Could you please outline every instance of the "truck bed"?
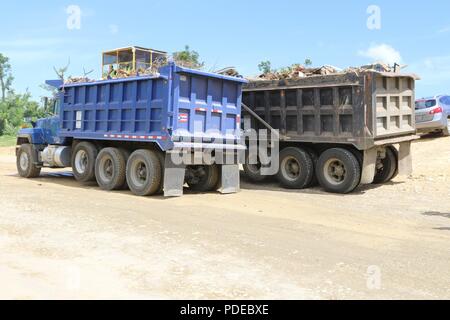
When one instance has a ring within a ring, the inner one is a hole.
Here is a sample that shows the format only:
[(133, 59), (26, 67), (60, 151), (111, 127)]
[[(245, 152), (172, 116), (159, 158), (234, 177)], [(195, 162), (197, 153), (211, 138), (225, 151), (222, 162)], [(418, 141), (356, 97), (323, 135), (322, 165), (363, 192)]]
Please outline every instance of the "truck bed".
[[(344, 73), (321, 76), (314, 76), (297, 79), (275, 80), (276, 81), (256, 80), (244, 85), (243, 102), (272, 127), (279, 130), (281, 141), (320, 143), (331, 143), (350, 144), (362, 151), (373, 146), (377, 141), (415, 134), (414, 104), (414, 96), (415, 76), (395, 73), (370, 72)], [(257, 129), (264, 127), (259, 121), (252, 118), (252, 127)], [(244, 117), (249, 115), (244, 112)]]
[(57, 135), (61, 138), (145, 142), (156, 142), (163, 151), (172, 149), (181, 136), (203, 137), (213, 132), (218, 136), (225, 137), (231, 135), (233, 139), (239, 140), (239, 132), (242, 96), (241, 92), (242, 84), (247, 81), (242, 79), (184, 68), (174, 65), (161, 68), (159, 75), (72, 84), (66, 84), (60, 88), (62, 99), (60, 114), (60, 124)]

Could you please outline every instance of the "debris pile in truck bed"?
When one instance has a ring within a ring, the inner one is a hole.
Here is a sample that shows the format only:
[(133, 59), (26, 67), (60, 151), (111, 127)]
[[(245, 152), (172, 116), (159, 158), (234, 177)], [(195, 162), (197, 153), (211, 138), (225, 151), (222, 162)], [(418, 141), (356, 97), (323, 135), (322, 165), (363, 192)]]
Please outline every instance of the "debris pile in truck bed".
[(313, 68), (304, 66), (299, 64), (295, 64), (291, 66), (286, 68), (282, 68), (278, 70), (272, 70), (266, 73), (264, 73), (258, 76), (257, 79), (250, 79), (253, 80), (274, 80), (291, 79), (295, 79), (307, 77), (317, 75), (325, 75), (337, 73), (341, 71), (341, 70), (335, 67), (327, 65), (320, 67)]
[(358, 73), (374, 71), (377, 72), (399, 72), (404, 67), (396, 64), (392, 67), (386, 64), (380, 63), (376, 63), (357, 67), (350, 67), (344, 70), (339, 68), (328, 65), (314, 68), (306, 67), (302, 65), (296, 64), (286, 68), (282, 68), (278, 70), (272, 70), (269, 72), (261, 74), (255, 78), (256, 77), (248, 77), (247, 79), (251, 81), (279, 80), (290, 79), (296, 79), (314, 76), (320, 76), (343, 73)]
[(83, 83), (95, 82), (95, 80), (87, 78), (88, 77), (69, 77), (65, 82), (65, 84)]
[(217, 71), (215, 71), (215, 73), (228, 76), (238, 77), (242, 78), (242, 74), (241, 76), (235, 67), (228, 67)]
[(375, 71), (376, 72), (399, 72), (402, 68), (406, 67), (396, 64), (392, 67), (387, 64), (381, 63), (373, 63), (375, 64), (366, 65), (358, 67), (350, 67), (344, 70), (345, 73), (356, 72), (358, 73), (363, 72)]

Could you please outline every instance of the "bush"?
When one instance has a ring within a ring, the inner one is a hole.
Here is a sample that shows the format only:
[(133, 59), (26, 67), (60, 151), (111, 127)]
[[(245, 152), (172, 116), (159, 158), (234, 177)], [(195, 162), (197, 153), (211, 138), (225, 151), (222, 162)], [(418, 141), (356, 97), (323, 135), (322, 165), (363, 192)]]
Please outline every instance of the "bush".
[(202, 69), (204, 66), (204, 62), (200, 62), (199, 59), (199, 53), (193, 50), (190, 50), (189, 46), (185, 46), (185, 49), (182, 51), (173, 53), (173, 58), (176, 64), (180, 65), (184, 67), (195, 69)]
[(47, 116), (47, 113), (44, 108), (40, 106), (37, 102), (31, 100), (31, 96), (29, 93), (23, 94), (16, 94), (12, 92), (5, 98), (5, 100), (0, 103), (0, 135), (8, 134), (15, 135), (20, 127), (25, 126), (25, 118), (31, 119), (34, 121), (38, 119)]

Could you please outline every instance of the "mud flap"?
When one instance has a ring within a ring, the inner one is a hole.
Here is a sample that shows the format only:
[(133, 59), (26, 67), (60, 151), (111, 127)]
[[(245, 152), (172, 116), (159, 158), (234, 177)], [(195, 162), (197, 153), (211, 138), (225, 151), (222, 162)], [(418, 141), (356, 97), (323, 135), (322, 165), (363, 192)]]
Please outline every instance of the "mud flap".
[(183, 189), (185, 178), (185, 174), (186, 166), (183, 164), (175, 164), (172, 160), (171, 152), (167, 152), (165, 157), (164, 180), (164, 197), (179, 197), (183, 195)]
[(409, 142), (403, 142), (398, 145), (400, 145), (399, 150), (398, 174), (401, 176), (410, 176), (412, 173), (412, 164), (411, 145), (411, 141), (407, 141)]
[(361, 179), (361, 183), (362, 185), (369, 184), (373, 183), (375, 176), (376, 170), (377, 152), (377, 148), (370, 148), (372, 149), (365, 150), (364, 153), (364, 157), (362, 169)]
[(236, 193), (240, 191), (240, 172), (238, 163), (233, 165), (222, 165), (221, 168), (222, 168), (221, 183), (219, 190), (220, 193), (225, 194)]

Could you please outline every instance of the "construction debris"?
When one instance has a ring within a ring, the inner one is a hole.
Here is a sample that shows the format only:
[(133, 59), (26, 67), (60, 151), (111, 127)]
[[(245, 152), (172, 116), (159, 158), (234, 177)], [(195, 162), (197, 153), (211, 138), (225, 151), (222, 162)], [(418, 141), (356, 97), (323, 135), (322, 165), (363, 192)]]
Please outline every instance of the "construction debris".
[(228, 67), (217, 71), (215, 73), (228, 76), (238, 77), (242, 78), (242, 74), (241, 76), (235, 67)]
[(69, 77), (65, 82), (65, 84), (81, 83), (85, 83), (94, 82), (95, 80), (90, 79), (86, 77)]
[(397, 73), (407, 66), (405, 65), (394, 64), (392, 67), (387, 64), (381, 63), (376, 63), (357, 67), (350, 67), (344, 70), (333, 66), (327, 65), (315, 68), (308, 68), (302, 65), (296, 64), (286, 68), (282, 68), (278, 70), (271, 70), (268, 72), (261, 74), (255, 78), (247, 78), (248, 80), (255, 81), (273, 80), (296, 79), (314, 76), (321, 76), (342, 73), (356, 73), (358, 74), (364, 72), (382, 72)]
[(341, 71), (341, 69), (332, 66), (326, 65), (321, 67), (315, 68), (308, 68), (302, 65), (298, 64), (291, 65), (292, 66), (278, 70), (271, 70), (270, 72), (259, 75), (258, 78), (262, 80), (274, 80), (291, 79), (295, 79), (317, 75), (325, 75), (337, 73)]

